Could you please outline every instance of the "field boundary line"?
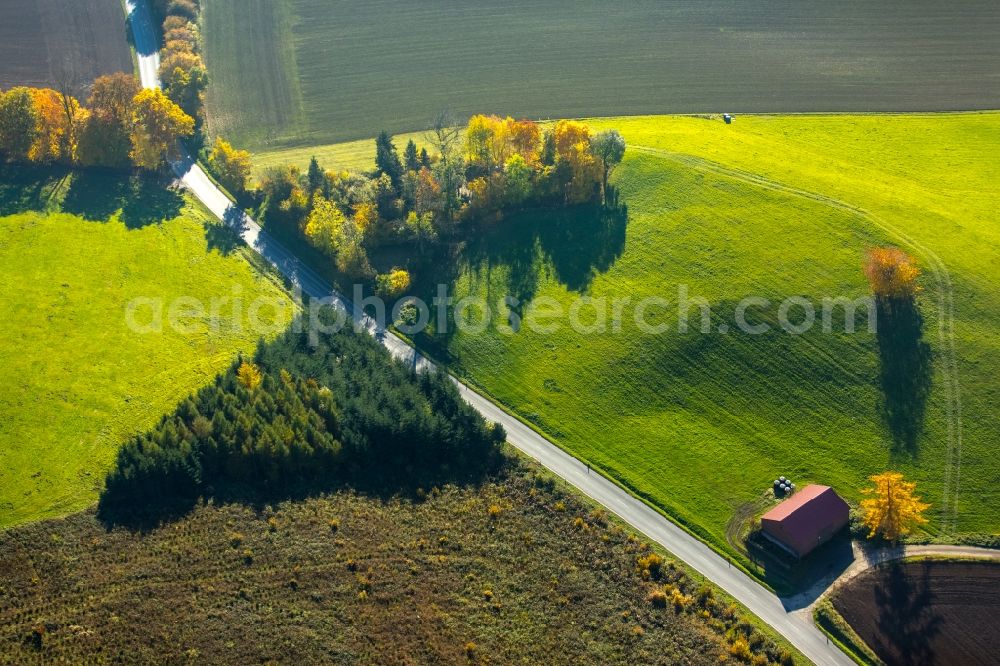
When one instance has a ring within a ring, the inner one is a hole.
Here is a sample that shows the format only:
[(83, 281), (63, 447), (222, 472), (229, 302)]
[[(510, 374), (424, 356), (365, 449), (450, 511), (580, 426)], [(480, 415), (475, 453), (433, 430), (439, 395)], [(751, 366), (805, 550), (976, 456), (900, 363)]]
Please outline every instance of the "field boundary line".
[(958, 371), (954, 329), (954, 291), (950, 272), (937, 254), (898, 228), (865, 209), (836, 198), (791, 186), (760, 175), (692, 155), (639, 145), (629, 146), (638, 152), (674, 161), (694, 169), (731, 177), (757, 186), (821, 203), (859, 216), (910, 249), (925, 260), (936, 283), (939, 303), (938, 336), (942, 350), (947, 418), (947, 448), (944, 473), (944, 486), (940, 511), (942, 529), (954, 534), (957, 530), (957, 511), (962, 449), (962, 419), (961, 388)]

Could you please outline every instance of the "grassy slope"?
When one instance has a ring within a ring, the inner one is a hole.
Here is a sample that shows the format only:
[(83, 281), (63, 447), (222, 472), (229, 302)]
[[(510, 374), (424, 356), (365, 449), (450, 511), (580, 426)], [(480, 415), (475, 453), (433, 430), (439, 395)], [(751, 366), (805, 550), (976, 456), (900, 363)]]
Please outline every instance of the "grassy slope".
[[(375, 151), (374, 139), (362, 139), (349, 142), (297, 148), (289, 148), (253, 153), (254, 173), (259, 176), (267, 167), (286, 165), (297, 165), (302, 172), (306, 171), (312, 157), (316, 157), (321, 166), (327, 169), (347, 170), (357, 172), (368, 171), (374, 169)], [(413, 140), (419, 149), (426, 148), (430, 154), (434, 155), (433, 143), (425, 131), (393, 135), (393, 141), (401, 155), (408, 140)]]
[[(632, 147), (616, 178), (630, 214), (622, 257), (589, 285), (590, 296), (639, 296), (664, 290), (673, 299), (678, 280), (716, 304), (731, 319), (733, 301), (754, 293), (774, 299), (800, 294), (813, 298), (866, 293), (859, 267), (866, 244), (901, 242), (897, 228), (939, 257), (948, 270), (953, 290), (939, 288), (931, 256), (904, 243), (926, 270), (921, 306), (925, 321), (924, 337), (936, 355), (924, 431), (913, 454), (895, 450), (882, 419), (878, 348), (873, 335), (829, 336), (817, 332), (796, 339), (782, 334), (754, 338), (712, 335), (641, 337), (625, 329), (621, 335), (457, 336), (437, 351), (494, 396), (545, 429), (561, 445), (603, 467), (680, 518), (701, 525), (720, 546), (732, 510), (757, 496), (777, 474), (832, 484), (853, 500), (868, 474), (892, 466), (916, 478), (932, 509), (930, 532), (997, 532), (1000, 501), (992, 481), (998, 472), (990, 452), (998, 425), (996, 312), (1000, 311), (1000, 294), (992, 278), (1000, 233), (994, 221), (1000, 165), (989, 157), (1000, 147), (1000, 115), (991, 113), (924, 116), (740, 116), (732, 126), (691, 116), (593, 119), (594, 125), (620, 128)], [(474, 260), (457, 281), (457, 291), (501, 297), (512, 281), (524, 292), (525, 256), (512, 250), (521, 236)], [(532, 272), (539, 276), (535, 293), (569, 303), (575, 294), (559, 281), (558, 267), (585, 260), (596, 251), (584, 241), (555, 252), (530, 251)], [(945, 372), (950, 336), (940, 337), (942, 293), (953, 295), (956, 362), (960, 386), (962, 442), (949, 438), (948, 377)], [(358, 143), (316, 149), (328, 168), (358, 165)], [(759, 182), (761, 177), (828, 197), (820, 201)]]
[[(889, 457), (877, 416), (877, 358), (871, 334), (831, 336), (818, 332), (795, 338), (779, 331), (755, 338), (741, 334), (642, 334), (627, 316), (620, 333), (586, 334), (565, 328), (556, 335), (535, 334), (525, 328), (516, 336), (455, 334), (446, 350), (458, 370), (544, 430), (560, 444), (607, 471), (686, 522), (707, 529), (712, 540), (724, 544), (726, 523), (736, 507), (755, 498), (781, 473), (800, 481), (820, 481), (850, 490), (859, 486), (866, 470), (882, 468)], [(732, 179), (699, 174), (660, 158), (631, 153), (616, 178), (630, 213), (623, 254), (608, 272), (595, 276), (585, 292), (593, 298), (664, 296), (674, 302), (679, 283), (718, 306), (718, 324), (729, 322), (735, 301), (750, 293), (777, 300), (797, 293), (816, 299), (827, 294), (855, 296), (865, 293), (859, 269), (862, 247), (882, 240), (841, 211), (748, 187)], [(559, 265), (589, 254), (589, 237), (555, 249), (555, 268), (536, 258), (536, 297), (553, 297), (567, 309), (579, 294), (560, 279)], [(455, 283), (456, 297), (488, 294), (493, 303), (509, 290), (509, 283), (523, 284), (503, 261), (470, 267)], [(796, 249), (792, 258), (772, 241), (778, 237)], [(675, 330), (676, 310), (669, 307), (662, 318)]]
[[(1000, 258), (1000, 226), (995, 222), (1000, 199), (995, 183), (1000, 179), (1000, 163), (992, 157), (1000, 150), (1000, 113), (950, 115), (745, 117), (725, 128), (695, 119), (607, 119), (605, 125), (620, 127), (632, 143), (697, 156), (844, 202), (866, 211), (865, 227), (889, 226), (899, 231), (888, 236), (917, 256), (927, 274), (923, 302), (927, 319), (926, 336), (937, 354), (934, 394), (945, 394), (945, 382), (939, 371), (948, 358), (936, 328), (942, 321), (933, 314), (943, 295), (953, 302), (955, 359), (959, 388), (962, 440), (955, 438), (950, 477), (942, 462), (924, 456), (926, 445), (942, 446), (934, 437), (922, 444), (919, 462), (923, 477), (949, 478), (952, 497), (948, 500), (935, 488), (926, 492), (939, 514), (950, 511), (949, 525), (959, 532), (1000, 530), (1000, 494), (996, 489), (997, 465), (990, 450), (1000, 426), (998, 375), (1000, 293), (995, 272)], [(936, 259), (942, 268), (933, 270)]]
[(991, 0), (963, 0), (944, 8), (934, 0), (894, 0), (877, 4), (851, 3), (840, 5), (834, 22), (824, 2), (733, 3), (729, 0), (687, 0), (672, 3), (638, 0), (612, 9), (598, 0), (494, 3), (483, 0), (430, 0), (402, 5), (390, 0), (206, 0), (204, 18), (207, 64), (212, 75), (208, 101), (210, 129), (254, 150), (357, 139), (384, 129), (395, 132), (424, 127), (443, 107), (460, 115), (488, 111), (535, 118), (646, 113), (761, 112), (909, 110), (988, 108), (998, 103), (993, 78), (1000, 55), (995, 35), (1000, 23), (1000, 12)]
[[(209, 213), (178, 195), (165, 198), (152, 189), (136, 193), (123, 212), (98, 199), (118, 181), (111, 178), (74, 188), (69, 178), (31, 193), (36, 183), (1, 182), (5, 205), (24, 195), (15, 209), (36, 208), (0, 218), (0, 299), (6, 306), (0, 326), (0, 478), (0, 527), (77, 510), (94, 502), (121, 440), (150, 427), (191, 391), (210, 381), (239, 351), (252, 352), (258, 337), (253, 330), (234, 331), (226, 307), (219, 332), (202, 329), (187, 335), (164, 328), (164, 334), (133, 334), (125, 324), (125, 304), (137, 297), (163, 298), (166, 302), (181, 295), (204, 299), (231, 295), (236, 287), (248, 303), (256, 294), (286, 299), (279, 287), (251, 266), (241, 251), (227, 256), (206, 246), (206, 229), (215, 229)], [(168, 208), (167, 220), (138, 219), (136, 210), (147, 216)], [(64, 206), (77, 214), (59, 212), (59, 198)], [(94, 199), (80, 201), (88, 192), (93, 187)]]

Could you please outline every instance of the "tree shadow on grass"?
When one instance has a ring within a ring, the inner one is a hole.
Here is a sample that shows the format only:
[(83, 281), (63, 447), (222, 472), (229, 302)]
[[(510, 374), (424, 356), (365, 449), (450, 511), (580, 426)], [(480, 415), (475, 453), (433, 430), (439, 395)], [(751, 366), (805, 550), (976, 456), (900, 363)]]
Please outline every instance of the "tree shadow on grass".
[(177, 217), (183, 209), (184, 197), (161, 178), (143, 174), (129, 174), (118, 171), (99, 169), (88, 169), (75, 172), (70, 186), (62, 203), (63, 210), (91, 221), (106, 221), (119, 212), (122, 223), (129, 229), (138, 229), (151, 224), (156, 224)]
[(933, 611), (933, 595), (928, 584), (930, 564), (925, 562), (920, 568), (924, 575), (919, 579), (914, 575), (907, 575), (907, 569), (915, 574), (915, 568), (893, 563), (885, 575), (880, 577), (874, 591), (878, 614), (877, 623), (879, 634), (873, 646), (877, 653), (890, 663), (923, 664), (935, 664), (933, 646), (934, 639), (941, 630), (942, 618)]
[(604, 205), (587, 206), (558, 212), (553, 218), (539, 225), (537, 232), (541, 248), (550, 261), (556, 278), (570, 290), (583, 293), (588, 289), (594, 277), (609, 270), (624, 251), (628, 218), (627, 206), (620, 202), (616, 189), (609, 185), (607, 199)]
[(131, 189), (122, 206), (121, 219), (128, 229), (137, 229), (152, 224), (156, 224), (176, 218), (181, 214), (184, 204), (184, 197), (177, 189), (170, 187), (162, 180), (141, 176), (132, 178), (130, 182)]
[[(626, 205), (618, 203), (617, 193), (611, 188), (606, 204), (588, 204), (565, 209), (531, 211), (501, 222), (467, 244), (459, 260), (473, 277), (481, 276), (490, 281), (494, 269), (502, 268), (505, 275), (504, 283), (499, 285), (512, 300), (508, 302), (509, 309), (521, 320), (527, 306), (536, 295), (541, 276), (546, 269), (569, 290), (586, 293), (595, 275), (608, 271), (624, 250), (628, 213)], [(485, 284), (487, 300), (492, 304), (496, 302), (492, 283)]]
[(606, 204), (588, 204), (573, 207), (530, 211), (502, 221), (468, 243), (461, 259), (473, 273), (501, 266), (507, 267), (507, 293), (522, 301), (530, 300), (536, 291), (541, 261), (547, 262), (557, 280), (572, 291), (585, 292), (596, 275), (607, 271), (621, 255), (624, 249), (628, 214), (627, 206), (618, 202), (617, 194), (612, 191)]
[(0, 163), (0, 217), (31, 211), (44, 212), (54, 205), (55, 195), (70, 176), (70, 170), (62, 167), (53, 166), (19, 165)]
[[(542, 278), (547, 272), (570, 290), (585, 293), (596, 275), (608, 271), (624, 251), (628, 213), (627, 206), (619, 202), (616, 189), (611, 187), (605, 204), (588, 204), (567, 208), (530, 210), (482, 227), (475, 235), (456, 247), (441, 249), (425, 258), (420, 265), (427, 268), (418, 272), (434, 277), (418, 284), (416, 290), (428, 304), (433, 303), (439, 283), (450, 285), (449, 296), (455, 296), (455, 284), (460, 280), (469, 282), (473, 291), (480, 289), (490, 308), (493, 321), (507, 325), (516, 332), (538, 290)], [(418, 346), (446, 365), (454, 360), (449, 353), (448, 344), (457, 329), (453, 308), (447, 308), (448, 319), (445, 330), (439, 330), (435, 316), (431, 317), (432, 325), (414, 336)], [(497, 307), (506, 307), (509, 315), (506, 321), (498, 321)], [(469, 317), (482, 316), (478, 308), (472, 308)]]
[(74, 173), (73, 178), (62, 204), (63, 210), (89, 221), (106, 221), (121, 209), (128, 192), (129, 175), (121, 172), (101, 169), (88, 169)]
[(918, 454), (918, 441), (924, 427), (927, 400), (930, 392), (932, 377), (932, 353), (930, 347), (923, 339), (923, 319), (914, 299), (878, 299), (877, 304), (877, 337), (880, 359), (880, 378), (883, 401), (883, 417), (892, 436), (896, 453)]

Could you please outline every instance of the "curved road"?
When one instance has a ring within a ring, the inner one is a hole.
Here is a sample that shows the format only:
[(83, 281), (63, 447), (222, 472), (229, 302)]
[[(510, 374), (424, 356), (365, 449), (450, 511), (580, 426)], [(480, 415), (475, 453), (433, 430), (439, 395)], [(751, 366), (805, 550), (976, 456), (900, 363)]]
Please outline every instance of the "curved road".
[[(660, 545), (730, 594), (784, 637), (816, 664), (850, 666), (855, 664), (814, 626), (808, 608), (786, 603), (704, 544), (640, 500), (601, 475), (589, 472), (587, 467), (484, 397), (455, 380), (464, 399), (488, 419), (502, 424), (507, 431), (509, 442)], [(235, 228), (247, 244), (311, 297), (325, 299), (334, 307), (353, 312), (351, 304), (286, 249), (276, 242), (219, 190), (191, 157), (187, 156), (173, 165), (178, 177), (213, 214)], [(159, 87), (157, 37), (146, 0), (127, 0), (126, 6), (139, 64), (140, 77), (143, 87)], [(432, 364), (402, 340), (367, 317), (362, 317), (361, 324), (396, 356), (418, 368), (432, 368)]]

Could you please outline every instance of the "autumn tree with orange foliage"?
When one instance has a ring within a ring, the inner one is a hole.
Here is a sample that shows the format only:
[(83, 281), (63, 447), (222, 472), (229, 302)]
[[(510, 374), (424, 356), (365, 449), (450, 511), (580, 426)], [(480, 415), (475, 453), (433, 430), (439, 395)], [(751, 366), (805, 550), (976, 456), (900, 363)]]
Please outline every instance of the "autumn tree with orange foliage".
[(537, 164), (540, 150), (541, 131), (537, 124), (529, 120), (516, 120), (511, 117), (501, 118), (495, 115), (473, 115), (467, 123), (465, 142), (466, 158), (469, 164), (486, 171), (495, 170), (505, 165), (509, 158), (515, 154), (520, 155), (530, 164)]
[(64, 96), (54, 90), (46, 88), (31, 88), (31, 95), (38, 115), (36, 137), (27, 155), (29, 160), (40, 163), (59, 162), (71, 163), (76, 159), (77, 145), (77, 133), (76, 128), (84, 122), (89, 114), (72, 96)]
[(861, 502), (863, 524), (869, 529), (869, 538), (879, 535), (888, 540), (894, 542), (909, 534), (915, 526), (928, 522), (923, 515), (930, 505), (922, 502), (920, 497), (914, 494), (916, 483), (905, 481), (902, 474), (895, 472), (886, 472), (869, 477), (875, 487), (863, 489), (862, 493), (869, 496)]
[(134, 99), (142, 88), (133, 76), (121, 72), (97, 78), (92, 85), (90, 97), (87, 102), (90, 112), (89, 117), (80, 130), (78, 154), (80, 163), (84, 165), (118, 168), (128, 166), (130, 162), (131, 138), (133, 121)]
[(98, 77), (92, 84), (90, 97), (87, 103), (93, 115), (108, 119), (123, 127), (127, 128), (130, 123), (134, 106), (134, 98), (142, 89), (135, 77), (122, 72)]
[(562, 120), (557, 123), (554, 130), (554, 138), (557, 172), (562, 168), (567, 172), (564, 194), (567, 203), (580, 203), (593, 199), (603, 176), (603, 168), (591, 151), (590, 140), (591, 136), (589, 127), (582, 123), (570, 120)]
[(877, 298), (887, 300), (912, 300), (920, 290), (917, 280), (921, 272), (909, 255), (896, 247), (876, 247), (868, 250), (865, 271), (871, 290)]
[(0, 152), (8, 159), (41, 163), (63, 162), (72, 164), (76, 159), (78, 126), (84, 123), (89, 113), (70, 95), (46, 88), (16, 87), (0, 95)]

